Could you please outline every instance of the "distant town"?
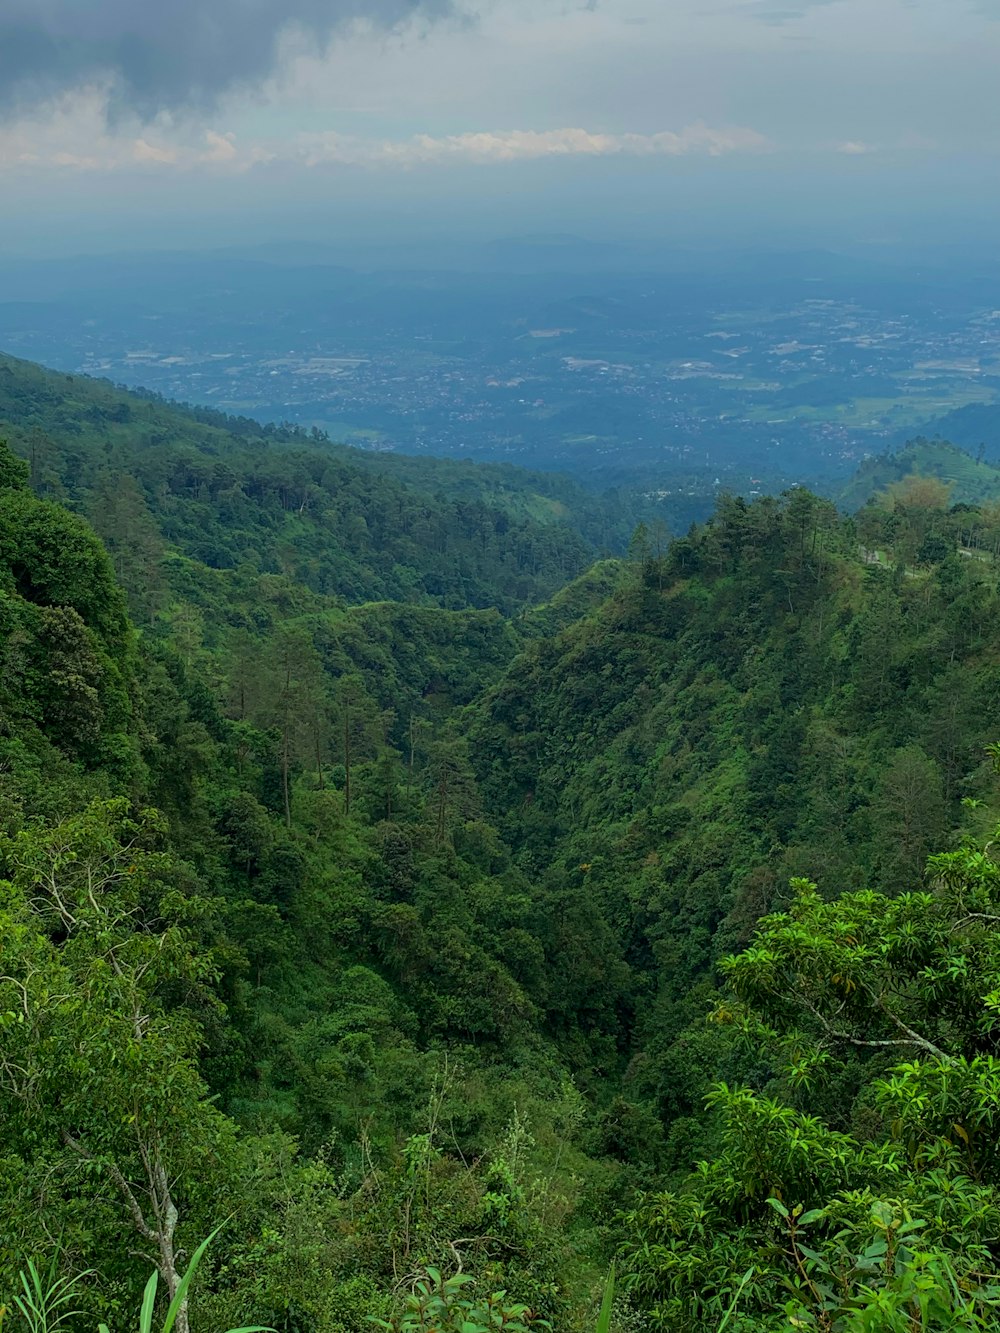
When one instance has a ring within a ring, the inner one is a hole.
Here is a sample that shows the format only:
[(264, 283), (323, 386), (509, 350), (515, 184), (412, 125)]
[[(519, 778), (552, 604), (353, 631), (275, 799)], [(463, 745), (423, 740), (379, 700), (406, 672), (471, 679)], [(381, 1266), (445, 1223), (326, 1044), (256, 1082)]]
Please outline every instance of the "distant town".
[(192, 289), (136, 301), (127, 320), (89, 310), (85, 318), (40, 319), (23, 305), (0, 305), (0, 343), (12, 352), (174, 398), (277, 422), (291, 422), (367, 448), (507, 461), (569, 471), (608, 484), (639, 484), (664, 495), (725, 485), (750, 493), (776, 484), (849, 474), (861, 458), (929, 428), (962, 407), (995, 403), (1000, 395), (1000, 311), (978, 297), (908, 296), (907, 309), (898, 308), (892, 283), (855, 282), (859, 295), (844, 295), (841, 282), (786, 283), (765, 303), (755, 283), (730, 283), (710, 303), (665, 279), (604, 275), (584, 289), (582, 279), (439, 275), (353, 275), (353, 281), (319, 268), (313, 281), (235, 299)]

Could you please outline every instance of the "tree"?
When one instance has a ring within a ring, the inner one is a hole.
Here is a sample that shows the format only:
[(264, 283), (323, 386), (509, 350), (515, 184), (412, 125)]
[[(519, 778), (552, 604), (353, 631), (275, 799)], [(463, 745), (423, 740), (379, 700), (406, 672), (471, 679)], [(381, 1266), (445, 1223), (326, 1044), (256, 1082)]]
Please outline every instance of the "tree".
[(888, 508), (896, 507), (906, 510), (944, 510), (948, 508), (953, 484), (934, 477), (911, 474), (889, 486), (884, 497)]
[[(657, 1327), (679, 1332), (710, 1326), (736, 1303), (755, 1313), (754, 1329), (887, 1330), (975, 1330), (994, 1326), (998, 1293), (982, 1277), (994, 1267), (990, 1247), (1000, 1216), (1000, 994), (1000, 867), (988, 853), (969, 845), (929, 860), (934, 891), (892, 897), (868, 891), (825, 902), (810, 881), (796, 880), (790, 909), (762, 920), (751, 947), (722, 965), (730, 992), (716, 1007), (715, 1021), (736, 1027), (770, 1070), (769, 1096), (747, 1087), (717, 1085), (708, 1100), (718, 1124), (718, 1149), (680, 1192), (651, 1194), (627, 1217), (626, 1281)], [(798, 1106), (804, 1098), (823, 1104), (849, 1126), (846, 1133)], [(836, 1091), (858, 1084), (862, 1087), (853, 1108)], [(781, 1287), (792, 1294), (782, 1310), (774, 1299)]]
[(318, 786), (323, 783), (323, 756), (326, 737), (327, 711), (327, 686), (321, 660), (307, 632), (295, 626), (282, 624), (270, 649), (271, 693), (263, 708), (268, 722), (279, 730), (283, 801), (286, 826), (291, 825), (291, 792), (290, 777), (293, 764), (308, 758), (315, 758)]
[(878, 506), (873, 499), (860, 510), (855, 517), (855, 523), (858, 536), (867, 560), (874, 560), (879, 547), (885, 545), (888, 539), (891, 517), (886, 510)]
[(468, 743), (463, 738), (444, 736), (429, 743), (427, 747), (427, 765), (426, 772), (433, 784), (432, 798), (434, 814), (435, 841), (438, 846), (443, 844), (453, 823), (476, 818), (480, 812), (479, 794), (469, 755)]
[(901, 890), (919, 883), (928, 853), (944, 834), (947, 824), (947, 815), (939, 769), (916, 744), (896, 751), (880, 778), (871, 807), (872, 820), (882, 884), (886, 889)]
[[(32, 827), (0, 842), (0, 856), (10, 878), (0, 883), (0, 1111), (5, 1128), (5, 1152), (18, 1162), (29, 1211), (14, 1219), (5, 1208), (4, 1231), (34, 1232), (31, 1199), (44, 1206), (47, 1226), (57, 1233), (61, 1221), (76, 1230), (83, 1220), (73, 1198), (91, 1193), (94, 1176), (107, 1180), (117, 1201), (118, 1222), (108, 1219), (103, 1243), (113, 1252), (115, 1234), (124, 1223), (154, 1262), (171, 1298), (176, 1294), (184, 1268), (181, 1258), (182, 1207), (195, 1179), (207, 1186), (206, 1167), (233, 1150), (234, 1129), (214, 1106), (198, 1073), (199, 1028), (194, 1012), (211, 1002), (212, 961), (193, 947), (191, 927), (203, 905), (182, 898), (171, 884), (172, 863), (156, 846), (161, 830), (154, 814), (131, 817), (123, 801), (100, 803), (52, 828)], [(180, 1333), (188, 1331), (186, 1301), (176, 1320)]]
[(41, 607), (38, 613), (38, 639), (44, 670), (40, 690), (45, 727), (61, 747), (71, 753), (95, 756), (105, 718), (102, 705), (101, 690), (105, 673), (93, 637), (76, 611), (68, 607)]
[(645, 523), (640, 522), (633, 533), (628, 546), (628, 558), (630, 562), (638, 567), (641, 573), (647, 565), (651, 557), (652, 549), (652, 542), (649, 530)]
[(99, 633), (110, 653), (118, 660), (130, 653), (134, 634), (128, 623), (123, 595), (115, 582), (108, 555), (93, 532), (80, 519), (56, 505), (39, 500), (20, 490), (0, 490), (0, 566), (12, 570), (17, 593), (35, 605), (72, 607), (89, 627)]
[(29, 469), (27, 464), (10, 450), (6, 440), (0, 439), (0, 490), (27, 490), (29, 480)]
[(153, 620), (163, 600), (164, 592), (161, 564), (166, 548), (158, 526), (149, 508), (144, 492), (133, 476), (124, 470), (102, 472), (94, 489), (87, 513), (110, 553), (118, 582), (125, 590), (134, 613), (142, 612), (149, 621)]
[(231, 637), (226, 654), (227, 714), (242, 722), (253, 716), (260, 716), (262, 700), (267, 696), (268, 655), (262, 640), (245, 630), (238, 630)]
[(350, 672), (338, 678), (333, 689), (332, 704), (335, 721), (335, 731), (339, 738), (344, 772), (344, 804), (346, 813), (350, 812), (352, 801), (352, 775), (354, 767), (358, 762), (368, 758), (377, 738), (385, 735), (384, 719), (365, 687), (364, 679), (356, 672)]
[(241, 791), (234, 794), (223, 809), (219, 822), (219, 831), (226, 837), (233, 860), (242, 867), (248, 877), (258, 873), (274, 843), (274, 835), (267, 811), (250, 792)]

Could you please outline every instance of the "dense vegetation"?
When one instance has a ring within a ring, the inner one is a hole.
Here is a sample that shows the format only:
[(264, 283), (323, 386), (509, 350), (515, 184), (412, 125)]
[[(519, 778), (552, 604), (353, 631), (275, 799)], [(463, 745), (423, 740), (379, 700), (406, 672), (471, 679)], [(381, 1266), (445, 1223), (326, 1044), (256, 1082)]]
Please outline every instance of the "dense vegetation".
[[(866, 459), (839, 498), (842, 506), (852, 512), (887, 492), (891, 486), (904, 482), (910, 477), (936, 479), (949, 488), (951, 502), (978, 505), (1000, 502), (1000, 470), (995, 461), (986, 461), (986, 446), (980, 440), (975, 455), (945, 440), (921, 438), (910, 441), (901, 449)], [(978, 408), (964, 409), (975, 413)], [(992, 407), (983, 411), (996, 412)]]
[[(0, 1287), (12, 1299), (28, 1263), (69, 1281), (81, 1328), (132, 1320), (153, 1268), (184, 1332), (254, 1323), (307, 1333), (389, 1328), (594, 1328), (609, 1259), (617, 1261), (616, 1329), (974, 1329), (994, 1326), (1000, 1218), (997, 1166), (1000, 868), (992, 855), (1000, 652), (997, 515), (952, 501), (941, 480), (898, 477), (853, 519), (802, 490), (751, 504), (723, 497), (711, 522), (672, 543), (640, 524), (624, 556), (585, 567), (604, 544), (594, 503), (510, 472), (431, 468), (406, 474), (316, 440), (195, 413), (7, 362), (0, 379), (12, 450), (0, 449)], [(199, 1242), (221, 1224), (188, 1294), (180, 1279)], [(606, 522), (618, 543), (631, 518), (617, 511)]]
[(267, 427), (202, 408), (180, 413), (154, 397), (128, 395), (103, 382), (55, 374), (10, 358), (0, 358), (0, 425), (13, 448), (29, 460), (33, 491), (85, 512), (109, 546), (140, 616), (160, 606), (170, 590), (188, 596), (183, 564), (160, 562), (165, 550), (197, 562), (204, 596), (209, 584), (222, 599), (234, 595), (256, 606), (260, 589), (247, 585), (263, 577), (282, 581), (286, 596), (328, 596), (354, 602), (389, 599), (459, 608), (500, 606), (506, 612), (538, 600), (584, 569), (596, 553), (624, 548), (634, 515), (615, 495), (599, 500), (564, 479), (514, 469), (376, 455), (332, 445), (320, 435)]

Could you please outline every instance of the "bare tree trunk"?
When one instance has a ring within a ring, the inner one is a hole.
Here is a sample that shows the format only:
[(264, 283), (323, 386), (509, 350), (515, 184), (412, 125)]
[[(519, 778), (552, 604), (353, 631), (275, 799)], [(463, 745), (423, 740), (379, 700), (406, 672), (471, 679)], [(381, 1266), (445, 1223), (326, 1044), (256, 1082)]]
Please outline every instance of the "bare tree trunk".
[[(148, 1145), (140, 1141), (139, 1149), (145, 1171), (152, 1210), (153, 1222), (148, 1220), (134, 1190), (116, 1163), (105, 1160), (104, 1165), (128, 1209), (137, 1232), (157, 1248), (155, 1263), (160, 1277), (166, 1285), (170, 1302), (174, 1299), (183, 1276), (179, 1270), (174, 1240), (179, 1214), (170, 1191), (168, 1178), (157, 1142)], [(67, 1131), (62, 1130), (63, 1142), (86, 1161), (95, 1161), (93, 1155)], [(179, 1333), (189, 1333), (188, 1303), (186, 1297), (178, 1309), (175, 1326)]]
[[(151, 1189), (160, 1255), (159, 1270), (168, 1290), (170, 1302), (174, 1299), (183, 1276), (178, 1270), (174, 1239), (178, 1218), (178, 1211), (171, 1195), (165, 1169), (157, 1151), (154, 1161), (146, 1166), (151, 1175)], [(175, 1324), (178, 1333), (189, 1333), (188, 1304), (186, 1295), (178, 1309)]]

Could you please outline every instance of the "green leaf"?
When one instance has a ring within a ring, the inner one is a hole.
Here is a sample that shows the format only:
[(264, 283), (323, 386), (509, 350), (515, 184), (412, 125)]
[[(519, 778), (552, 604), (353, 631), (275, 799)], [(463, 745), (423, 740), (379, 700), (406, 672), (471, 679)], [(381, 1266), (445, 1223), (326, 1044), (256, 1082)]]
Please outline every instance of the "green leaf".
[(158, 1281), (158, 1274), (155, 1269), (150, 1276), (145, 1288), (142, 1301), (140, 1315), (140, 1333), (150, 1333)]
[(201, 1260), (210, 1244), (221, 1229), (221, 1225), (213, 1231), (198, 1247), (194, 1253), (187, 1269), (180, 1281), (167, 1312), (163, 1327), (162, 1333), (170, 1333), (189, 1289)]
[(735, 1311), (740, 1298), (744, 1289), (752, 1278), (755, 1270), (752, 1266), (743, 1276), (737, 1288), (732, 1301), (720, 1323), (717, 1333), (723, 1333)]
[(615, 1263), (612, 1259), (605, 1284), (601, 1308), (597, 1326), (596, 1333), (610, 1333), (615, 1284)]

